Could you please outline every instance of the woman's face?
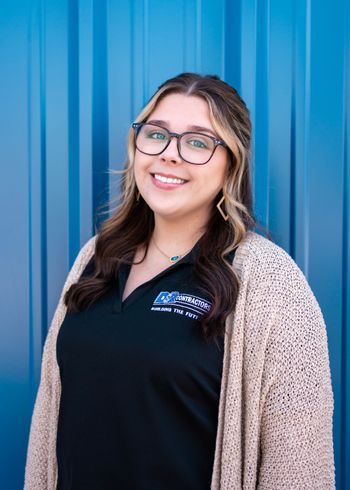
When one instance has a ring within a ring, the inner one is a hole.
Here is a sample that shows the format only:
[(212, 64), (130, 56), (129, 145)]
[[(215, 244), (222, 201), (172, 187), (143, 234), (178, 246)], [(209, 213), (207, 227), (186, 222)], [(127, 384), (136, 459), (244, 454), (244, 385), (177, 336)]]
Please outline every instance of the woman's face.
[[(227, 150), (219, 144), (208, 163), (201, 165), (194, 165), (183, 160), (178, 153), (176, 138), (172, 138), (170, 144), (161, 154), (153, 156), (142, 153), (136, 149), (134, 163), (134, 172), (137, 186), (141, 195), (155, 214), (169, 220), (193, 220), (200, 225), (205, 225), (208, 219), (216, 197), (223, 186), (229, 159)], [(199, 131), (211, 136), (218, 137), (210, 121), (208, 105), (204, 99), (196, 96), (189, 96), (182, 94), (170, 94), (161, 100), (147, 120), (148, 123), (154, 122), (172, 132), (181, 133), (188, 131)], [(198, 141), (192, 144), (198, 145)]]

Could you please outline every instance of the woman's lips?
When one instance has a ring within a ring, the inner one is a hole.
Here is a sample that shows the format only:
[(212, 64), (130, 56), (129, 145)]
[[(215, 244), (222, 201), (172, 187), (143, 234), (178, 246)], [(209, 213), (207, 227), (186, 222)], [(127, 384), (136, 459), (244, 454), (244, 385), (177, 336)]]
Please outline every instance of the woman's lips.
[(166, 189), (173, 189), (178, 188), (184, 185), (187, 181), (178, 177), (170, 175), (167, 175), (156, 173), (152, 174), (151, 175), (152, 181), (155, 186), (159, 188)]

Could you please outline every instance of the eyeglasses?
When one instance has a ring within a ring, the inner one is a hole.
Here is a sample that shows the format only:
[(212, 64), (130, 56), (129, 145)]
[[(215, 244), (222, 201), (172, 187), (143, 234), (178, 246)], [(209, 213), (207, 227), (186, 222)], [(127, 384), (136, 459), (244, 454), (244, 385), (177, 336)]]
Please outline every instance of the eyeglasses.
[(200, 165), (205, 164), (210, 160), (214, 153), (216, 148), (220, 145), (228, 149), (228, 146), (221, 140), (203, 133), (197, 132), (185, 132), (180, 134), (172, 132), (160, 126), (150, 123), (133, 123), (132, 126), (135, 131), (135, 140), (136, 148), (142, 153), (149, 155), (159, 155), (168, 147), (173, 137), (177, 138), (177, 148), (181, 159), (191, 164)]

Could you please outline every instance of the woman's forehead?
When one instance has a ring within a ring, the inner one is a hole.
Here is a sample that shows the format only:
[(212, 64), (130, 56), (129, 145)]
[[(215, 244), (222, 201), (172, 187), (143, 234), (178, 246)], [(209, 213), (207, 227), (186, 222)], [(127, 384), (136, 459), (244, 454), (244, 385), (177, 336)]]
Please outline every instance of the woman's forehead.
[(208, 104), (203, 98), (192, 95), (174, 93), (167, 95), (161, 99), (147, 119), (147, 121), (151, 121), (163, 122), (164, 127), (175, 130), (174, 125), (186, 126), (186, 129), (193, 130), (200, 128), (207, 128), (213, 131), (214, 129), (211, 122), (210, 117)]

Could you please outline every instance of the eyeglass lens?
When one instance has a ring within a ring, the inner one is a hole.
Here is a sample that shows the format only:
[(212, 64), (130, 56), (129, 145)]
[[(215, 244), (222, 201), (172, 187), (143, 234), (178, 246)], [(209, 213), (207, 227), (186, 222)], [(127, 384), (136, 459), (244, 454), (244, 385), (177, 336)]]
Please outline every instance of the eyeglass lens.
[[(184, 133), (179, 139), (179, 152), (182, 159), (188, 162), (196, 164), (201, 164), (205, 163), (210, 159), (215, 147), (215, 143), (211, 138), (199, 133)], [(159, 154), (164, 150), (168, 143), (170, 136), (169, 132), (164, 128), (149, 124), (142, 125), (137, 134), (136, 143), (137, 147), (140, 151), (150, 155), (155, 155)]]

